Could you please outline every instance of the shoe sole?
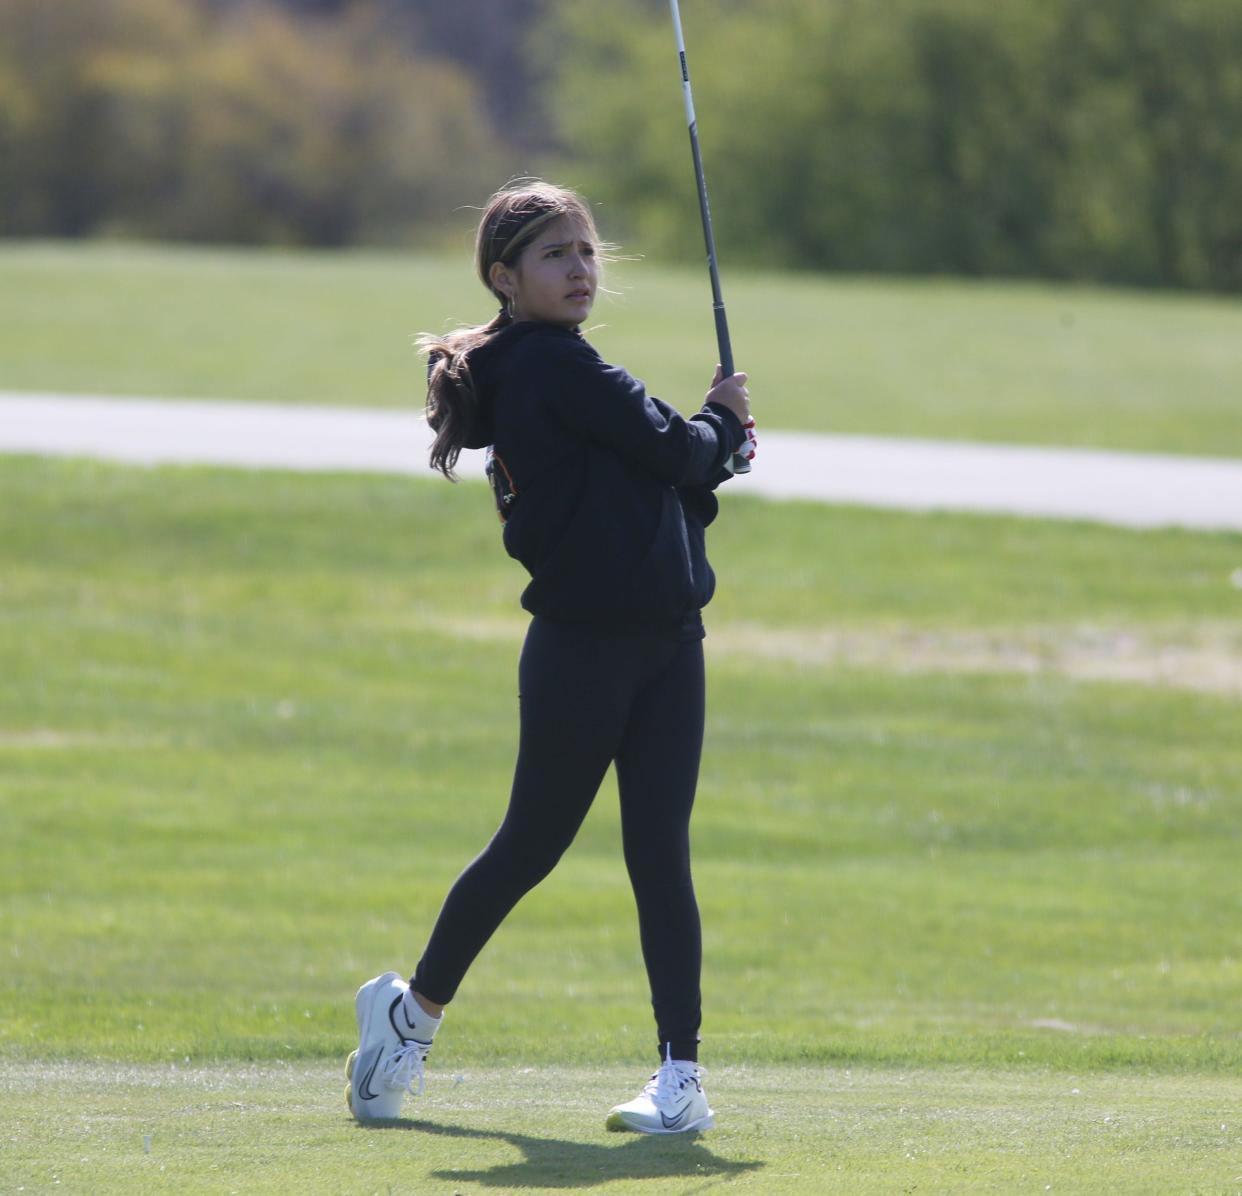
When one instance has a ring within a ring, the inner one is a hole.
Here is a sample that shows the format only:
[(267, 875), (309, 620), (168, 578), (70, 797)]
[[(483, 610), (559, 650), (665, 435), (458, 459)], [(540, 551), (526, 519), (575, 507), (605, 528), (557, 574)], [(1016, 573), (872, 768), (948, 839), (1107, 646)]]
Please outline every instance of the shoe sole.
[(353, 1090), (352, 1077), (358, 1053), (357, 1048), (348, 1055), (345, 1071), (347, 1082), (344, 1092), (345, 1103), (349, 1112), (357, 1118), (353, 1108), (352, 1095)]
[(622, 1114), (611, 1113), (606, 1120), (605, 1127), (608, 1131), (620, 1132), (624, 1131), (650, 1134), (675, 1134), (712, 1129), (715, 1125), (714, 1112), (709, 1111), (705, 1116), (689, 1124), (671, 1129), (660, 1127), (653, 1127), (629, 1123)]

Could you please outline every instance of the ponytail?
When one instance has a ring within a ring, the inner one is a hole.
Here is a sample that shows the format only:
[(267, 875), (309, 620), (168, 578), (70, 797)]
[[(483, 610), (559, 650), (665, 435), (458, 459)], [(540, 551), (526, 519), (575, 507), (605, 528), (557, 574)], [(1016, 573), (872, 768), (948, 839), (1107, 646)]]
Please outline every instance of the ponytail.
[(443, 336), (424, 335), (417, 340), (418, 348), (428, 357), (428, 380), (425, 416), (435, 435), (430, 451), (430, 465), (451, 481), (456, 480), (454, 469), (474, 419), (478, 401), (469, 367), (469, 354), (512, 323), (512, 316), (503, 307), (498, 315), (486, 325), (459, 329)]

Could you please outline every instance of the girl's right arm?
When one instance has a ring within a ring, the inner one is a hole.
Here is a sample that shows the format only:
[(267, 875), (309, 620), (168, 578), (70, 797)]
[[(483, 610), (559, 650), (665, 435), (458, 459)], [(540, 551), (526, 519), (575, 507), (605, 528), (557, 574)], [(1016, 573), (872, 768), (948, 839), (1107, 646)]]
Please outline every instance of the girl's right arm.
[(606, 365), (584, 341), (557, 341), (554, 359), (549, 361), (544, 395), (559, 418), (577, 434), (607, 446), (669, 484), (680, 486), (708, 485), (717, 481), (730, 458), (745, 442), (747, 436), (737, 409), (748, 410), (744, 374), (721, 380), (708, 395), (703, 408), (689, 419), (647, 393), (642, 384), (621, 368)]

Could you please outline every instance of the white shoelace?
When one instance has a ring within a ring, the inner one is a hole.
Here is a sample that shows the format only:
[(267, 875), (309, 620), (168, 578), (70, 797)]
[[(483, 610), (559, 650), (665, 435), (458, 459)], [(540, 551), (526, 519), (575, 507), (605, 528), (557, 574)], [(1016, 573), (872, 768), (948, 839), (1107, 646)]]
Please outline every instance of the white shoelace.
[(673, 1103), (682, 1089), (688, 1084), (694, 1084), (702, 1075), (704, 1069), (696, 1065), (687, 1063), (676, 1063), (670, 1059), (661, 1064), (660, 1068), (650, 1079), (644, 1089), (644, 1095), (649, 1095), (657, 1105)]
[[(388, 1086), (393, 1089), (404, 1089), (415, 1095), (422, 1095), (425, 1089), (424, 1064), (432, 1044), (406, 1040), (401, 1047), (382, 1061), (380, 1069)], [(418, 1083), (417, 1091), (412, 1087), (416, 1076)]]

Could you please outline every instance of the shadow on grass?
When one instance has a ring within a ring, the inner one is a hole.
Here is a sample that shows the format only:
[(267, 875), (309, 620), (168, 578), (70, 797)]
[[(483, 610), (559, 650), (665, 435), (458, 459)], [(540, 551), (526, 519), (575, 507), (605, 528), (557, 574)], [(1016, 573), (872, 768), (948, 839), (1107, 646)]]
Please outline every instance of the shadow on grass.
[(724, 1178), (762, 1168), (762, 1161), (733, 1161), (720, 1158), (705, 1147), (699, 1134), (657, 1135), (625, 1134), (623, 1143), (613, 1146), (403, 1119), (374, 1124), (368, 1128), (411, 1131), (449, 1137), (503, 1141), (519, 1149), (525, 1157), (519, 1162), (500, 1164), (484, 1170), (440, 1169), (428, 1174), (444, 1181), (471, 1181), (485, 1186), (509, 1189), (528, 1187), (588, 1187), (616, 1180), (677, 1177)]

